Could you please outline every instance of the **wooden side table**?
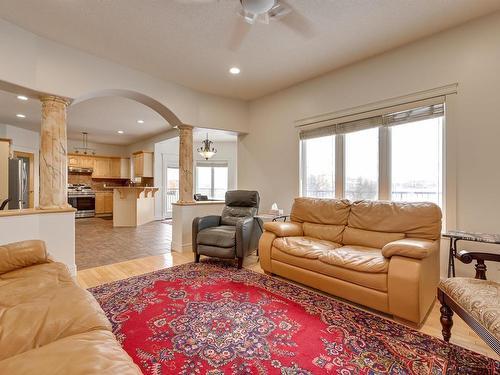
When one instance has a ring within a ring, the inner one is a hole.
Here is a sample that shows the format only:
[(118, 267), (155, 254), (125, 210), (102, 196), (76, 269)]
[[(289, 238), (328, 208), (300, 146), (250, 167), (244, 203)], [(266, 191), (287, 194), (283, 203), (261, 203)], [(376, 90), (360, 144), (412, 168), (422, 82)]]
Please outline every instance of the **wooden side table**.
[(471, 263), (473, 259), (477, 259), (476, 270), (476, 278), (481, 279), (486, 279), (486, 266), (484, 263), (485, 260), (492, 260), (497, 258), (497, 254), (466, 252), (457, 253), (457, 241), (467, 241), (494, 244), (500, 244), (500, 234), (491, 234), (474, 232), (458, 231), (448, 231), (441, 236), (450, 239), (450, 243), (448, 261), (448, 270), (447, 274), (448, 278), (455, 277), (455, 266), (454, 259), (458, 258), (465, 263)]

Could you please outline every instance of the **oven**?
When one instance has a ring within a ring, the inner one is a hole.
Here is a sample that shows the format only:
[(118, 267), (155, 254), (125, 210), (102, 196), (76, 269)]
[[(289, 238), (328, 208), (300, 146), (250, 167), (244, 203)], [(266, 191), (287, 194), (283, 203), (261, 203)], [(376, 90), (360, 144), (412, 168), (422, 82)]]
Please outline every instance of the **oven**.
[(95, 193), (79, 192), (68, 192), (68, 202), (71, 206), (77, 210), (75, 214), (75, 218), (94, 217), (95, 215)]

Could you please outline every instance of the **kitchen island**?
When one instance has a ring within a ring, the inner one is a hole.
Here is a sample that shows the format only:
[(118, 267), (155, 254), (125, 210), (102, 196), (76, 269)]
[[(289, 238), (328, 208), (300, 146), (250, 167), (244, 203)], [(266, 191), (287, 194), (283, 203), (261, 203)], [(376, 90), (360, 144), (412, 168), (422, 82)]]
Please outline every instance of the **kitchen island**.
[(154, 212), (154, 197), (159, 188), (155, 187), (113, 187), (113, 227), (135, 227), (154, 221), (155, 217)]

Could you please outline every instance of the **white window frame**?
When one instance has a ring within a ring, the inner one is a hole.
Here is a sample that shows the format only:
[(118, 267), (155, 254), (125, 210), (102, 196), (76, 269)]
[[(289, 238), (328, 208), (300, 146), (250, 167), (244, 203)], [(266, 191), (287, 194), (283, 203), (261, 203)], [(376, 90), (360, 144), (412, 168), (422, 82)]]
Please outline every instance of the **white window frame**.
[[(392, 141), (391, 126), (380, 126), (378, 129), (378, 139), (379, 143), (378, 152), (378, 200), (391, 200), (392, 169), (391, 160), (391, 143)], [(344, 199), (345, 180), (345, 134), (335, 134), (335, 198), (340, 199)], [(446, 183), (446, 172), (447, 148), (445, 148), (446, 130), (445, 126), (447, 109), (442, 118), (442, 179), (442, 208), (444, 213), (447, 207), (446, 202), (446, 198), (448, 191)], [(299, 169), (300, 177), (300, 195), (303, 196), (305, 190), (306, 176), (306, 159), (307, 147), (306, 142), (300, 141), (300, 165)]]
[(215, 195), (214, 171), (214, 167), (223, 167), (227, 168), (227, 176), (228, 174), (227, 182), (226, 191), (229, 190), (229, 165), (228, 161), (218, 160), (213, 162), (205, 161), (196, 161), (195, 166), (195, 194), (198, 186), (197, 184), (198, 180), (198, 167), (211, 167), (211, 179), (210, 194), (208, 198), (212, 199)]

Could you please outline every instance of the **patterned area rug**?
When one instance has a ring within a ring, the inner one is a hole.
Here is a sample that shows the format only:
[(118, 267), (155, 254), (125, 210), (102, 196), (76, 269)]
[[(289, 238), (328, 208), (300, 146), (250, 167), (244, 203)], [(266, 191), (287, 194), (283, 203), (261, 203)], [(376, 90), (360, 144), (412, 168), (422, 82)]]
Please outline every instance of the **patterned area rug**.
[(104, 285), (91, 289), (112, 323), (115, 335), (129, 354), (146, 374), (343, 374), (494, 374), (500, 372), (500, 362), (488, 358), (416, 331), (335, 300), (275, 278), (211, 261), (203, 263), (182, 265)]

